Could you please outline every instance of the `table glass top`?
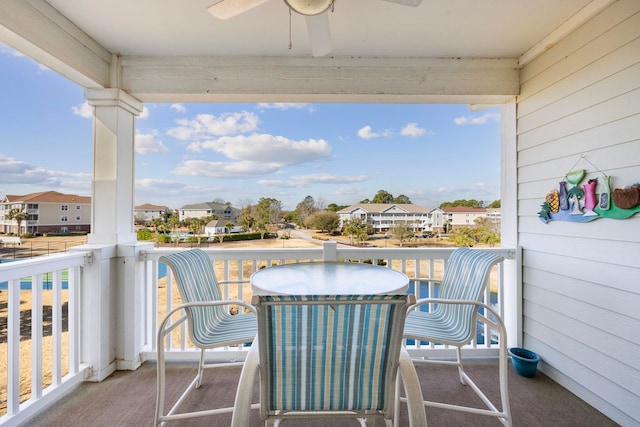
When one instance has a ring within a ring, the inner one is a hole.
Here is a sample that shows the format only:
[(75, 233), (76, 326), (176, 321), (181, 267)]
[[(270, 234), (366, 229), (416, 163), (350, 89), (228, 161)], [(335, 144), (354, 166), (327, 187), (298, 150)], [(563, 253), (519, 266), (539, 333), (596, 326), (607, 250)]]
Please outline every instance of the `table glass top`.
[(301, 263), (281, 265), (260, 270), (254, 273), (250, 278), (254, 294), (273, 294), (296, 295), (306, 294), (323, 295), (346, 294), (378, 294), (405, 293), (408, 286), (408, 277), (401, 272), (385, 267), (368, 264), (333, 262), (318, 262), (314, 263)]

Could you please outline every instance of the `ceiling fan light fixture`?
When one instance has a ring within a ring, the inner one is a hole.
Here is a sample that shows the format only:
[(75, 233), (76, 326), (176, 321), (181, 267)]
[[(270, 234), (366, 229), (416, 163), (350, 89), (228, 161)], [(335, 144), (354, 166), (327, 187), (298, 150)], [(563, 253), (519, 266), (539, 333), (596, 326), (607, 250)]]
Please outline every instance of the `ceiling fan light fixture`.
[(320, 14), (328, 10), (332, 7), (335, 0), (284, 0), (284, 1), (290, 9), (302, 15), (308, 16), (312, 16)]

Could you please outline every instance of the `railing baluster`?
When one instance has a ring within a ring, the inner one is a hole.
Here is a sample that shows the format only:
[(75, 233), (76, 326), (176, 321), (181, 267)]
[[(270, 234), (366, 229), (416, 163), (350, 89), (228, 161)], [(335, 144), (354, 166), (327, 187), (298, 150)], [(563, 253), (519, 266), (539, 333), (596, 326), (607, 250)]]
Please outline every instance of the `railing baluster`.
[(42, 345), (43, 341), (42, 337), (43, 317), (43, 274), (38, 274), (31, 277), (31, 345), (32, 349), (31, 362), (31, 399), (39, 399), (42, 395), (42, 354), (43, 350)]
[(60, 385), (62, 378), (62, 359), (63, 355), (62, 346), (62, 335), (63, 331), (62, 324), (62, 307), (61, 286), (62, 271), (56, 271), (52, 273), (52, 312), (51, 317), (52, 363), (52, 372), (51, 385)]

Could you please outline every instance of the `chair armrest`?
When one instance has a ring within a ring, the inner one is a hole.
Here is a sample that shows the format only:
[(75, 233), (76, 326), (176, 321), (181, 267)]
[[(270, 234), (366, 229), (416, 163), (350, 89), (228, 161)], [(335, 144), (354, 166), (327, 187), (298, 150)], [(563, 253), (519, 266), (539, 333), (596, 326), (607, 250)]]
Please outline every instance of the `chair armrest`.
[(185, 309), (191, 307), (217, 306), (220, 305), (238, 305), (246, 308), (255, 314), (256, 311), (254, 306), (242, 300), (221, 300), (217, 301), (209, 301), (185, 303), (175, 307), (165, 315), (158, 328), (158, 343), (161, 337), (165, 335), (186, 320), (186, 315), (184, 315), (173, 323), (167, 325), (173, 315), (177, 312)]
[(426, 304), (444, 304), (467, 305), (474, 305), (478, 309), (483, 308), (493, 315), (495, 321), (490, 319), (486, 316), (479, 313), (479, 311), (476, 311), (476, 318), (484, 323), (492, 326), (499, 331), (501, 336), (505, 336), (506, 340), (506, 329), (503, 321), (501, 317), (495, 309), (487, 304), (486, 303), (472, 300), (454, 300), (435, 298), (426, 298), (415, 301), (416, 303), (408, 307), (407, 314), (416, 309), (420, 306)]

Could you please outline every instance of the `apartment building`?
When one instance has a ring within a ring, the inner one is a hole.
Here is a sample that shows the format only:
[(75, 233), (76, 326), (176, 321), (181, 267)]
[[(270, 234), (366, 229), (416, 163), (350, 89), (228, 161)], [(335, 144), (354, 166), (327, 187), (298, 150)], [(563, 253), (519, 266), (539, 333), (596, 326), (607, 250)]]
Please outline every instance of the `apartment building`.
[(137, 224), (145, 224), (150, 221), (158, 218), (163, 219), (167, 218), (170, 211), (169, 207), (165, 206), (149, 204), (148, 203), (140, 205), (134, 207), (134, 219)]
[(497, 230), (500, 230), (501, 216), (501, 210), (498, 208), (475, 208), (459, 206), (454, 207), (445, 207), (441, 209), (444, 211), (444, 217), (448, 228), (453, 229), (463, 227), (470, 227), (475, 226), (478, 219), (483, 218), (487, 218), (489, 221), (489, 225)]
[(189, 218), (202, 218), (214, 215), (220, 220), (227, 220), (231, 222), (236, 222), (239, 215), (239, 210), (231, 206), (230, 204), (214, 202), (207, 202), (198, 204), (186, 205), (178, 209), (179, 219), (182, 221)]
[(424, 207), (413, 204), (389, 204), (359, 203), (343, 209), (337, 212), (342, 225), (345, 221), (355, 218), (364, 220), (374, 228), (375, 233), (383, 233), (388, 231), (398, 223), (408, 223), (413, 224), (416, 233), (431, 232), (442, 232), (444, 222), (443, 211), (439, 208), (435, 207)]
[[(66, 194), (54, 191), (47, 191), (22, 195), (6, 195), (0, 201), (0, 230), (6, 234), (11, 233), (19, 234), (28, 233), (34, 234), (82, 232), (90, 232), (91, 222), (91, 197)], [(27, 218), (21, 221), (19, 225), (17, 220), (9, 218), (9, 213), (15, 209), (27, 213)]]

